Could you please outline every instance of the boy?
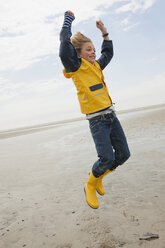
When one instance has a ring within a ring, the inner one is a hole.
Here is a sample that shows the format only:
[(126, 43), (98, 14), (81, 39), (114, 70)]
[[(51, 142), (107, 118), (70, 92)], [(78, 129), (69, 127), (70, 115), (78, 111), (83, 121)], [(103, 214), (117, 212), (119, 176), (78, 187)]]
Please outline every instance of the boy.
[(82, 113), (87, 115), (85, 116), (89, 121), (90, 130), (94, 141), (99, 159), (94, 164), (90, 173), (90, 175), (84, 189), (86, 196), (86, 200), (90, 207), (95, 209), (99, 207), (96, 191), (101, 195), (105, 195), (105, 190), (102, 184), (102, 180), (104, 176), (126, 161), (129, 157), (130, 153), (125, 135), (120, 123), (116, 116), (108, 90), (104, 81), (104, 77), (102, 71), (107, 65), (113, 57), (113, 46), (111, 41), (108, 36), (107, 30), (102, 21), (97, 21), (96, 24), (97, 28), (101, 31), (103, 37), (102, 54), (100, 58), (96, 60), (96, 54), (94, 46), (90, 39), (79, 32), (77, 33), (71, 38), (71, 26), (72, 22), (75, 18), (73, 11), (67, 11), (65, 14), (64, 23), (60, 35), (60, 57), (65, 69), (63, 71), (65, 78), (72, 78), (72, 79), (77, 89), (77, 93)]

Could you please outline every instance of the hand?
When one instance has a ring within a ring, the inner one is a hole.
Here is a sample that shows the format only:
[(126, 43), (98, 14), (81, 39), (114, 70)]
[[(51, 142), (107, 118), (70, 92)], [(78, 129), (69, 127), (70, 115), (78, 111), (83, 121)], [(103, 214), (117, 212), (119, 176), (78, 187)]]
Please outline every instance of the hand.
[(69, 15), (75, 17), (74, 13), (72, 11), (68, 10), (69, 11), (66, 11)]
[(96, 20), (96, 25), (99, 30), (100, 28), (100, 30), (102, 33), (103, 34), (107, 33), (107, 29), (106, 28), (101, 20), (97, 21)]

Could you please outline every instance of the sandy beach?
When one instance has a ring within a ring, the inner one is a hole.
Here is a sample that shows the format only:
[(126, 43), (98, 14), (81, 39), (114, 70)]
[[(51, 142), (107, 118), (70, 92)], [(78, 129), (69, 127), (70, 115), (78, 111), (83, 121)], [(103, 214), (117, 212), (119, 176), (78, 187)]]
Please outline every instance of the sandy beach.
[[(90, 170), (97, 157), (93, 141), (88, 126), (88, 121), (82, 120), (65, 123), (44, 129), (40, 127), (30, 132), (23, 131), (14, 134), (2, 132), (0, 136), (0, 248), (106, 248), (165, 248), (165, 155), (165, 105), (161, 105), (118, 115), (126, 134), (131, 152), (131, 158), (123, 165), (117, 168), (115, 172), (108, 174), (103, 181), (107, 193), (103, 196), (98, 196), (100, 205), (99, 209), (94, 210), (87, 205), (83, 189)], [(158, 234), (160, 238), (149, 240), (139, 240), (146, 233)]]

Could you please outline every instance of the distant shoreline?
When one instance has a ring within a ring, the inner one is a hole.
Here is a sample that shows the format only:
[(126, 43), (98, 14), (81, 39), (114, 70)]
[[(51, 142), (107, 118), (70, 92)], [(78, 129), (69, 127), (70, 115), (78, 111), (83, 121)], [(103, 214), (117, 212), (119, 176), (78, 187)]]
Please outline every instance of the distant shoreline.
[[(45, 123), (37, 125), (28, 126), (11, 129), (5, 130), (0, 130), (0, 139), (4, 139), (22, 135), (30, 134), (31, 133), (38, 132), (50, 129), (55, 127), (78, 121), (81, 121), (87, 119), (84, 117), (78, 117), (80, 118), (75, 118), (71, 119), (58, 121), (49, 123)], [(138, 112), (151, 109), (153, 110), (158, 108), (162, 108), (165, 107), (165, 104), (161, 104), (157, 105), (152, 105), (144, 107), (130, 109), (118, 111), (116, 111), (118, 115), (126, 114), (129, 113)]]

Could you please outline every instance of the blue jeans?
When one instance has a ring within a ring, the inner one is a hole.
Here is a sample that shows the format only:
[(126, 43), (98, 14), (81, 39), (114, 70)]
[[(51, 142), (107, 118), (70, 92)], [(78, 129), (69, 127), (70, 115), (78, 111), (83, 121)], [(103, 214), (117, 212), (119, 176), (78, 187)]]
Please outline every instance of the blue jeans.
[(107, 169), (112, 170), (121, 165), (130, 157), (130, 153), (125, 135), (121, 125), (115, 113), (114, 113), (109, 117), (105, 116), (98, 116), (91, 119), (89, 119), (89, 123), (91, 132), (95, 145), (99, 159), (95, 162), (92, 168), (92, 172), (95, 177), (98, 177), (105, 173)]

